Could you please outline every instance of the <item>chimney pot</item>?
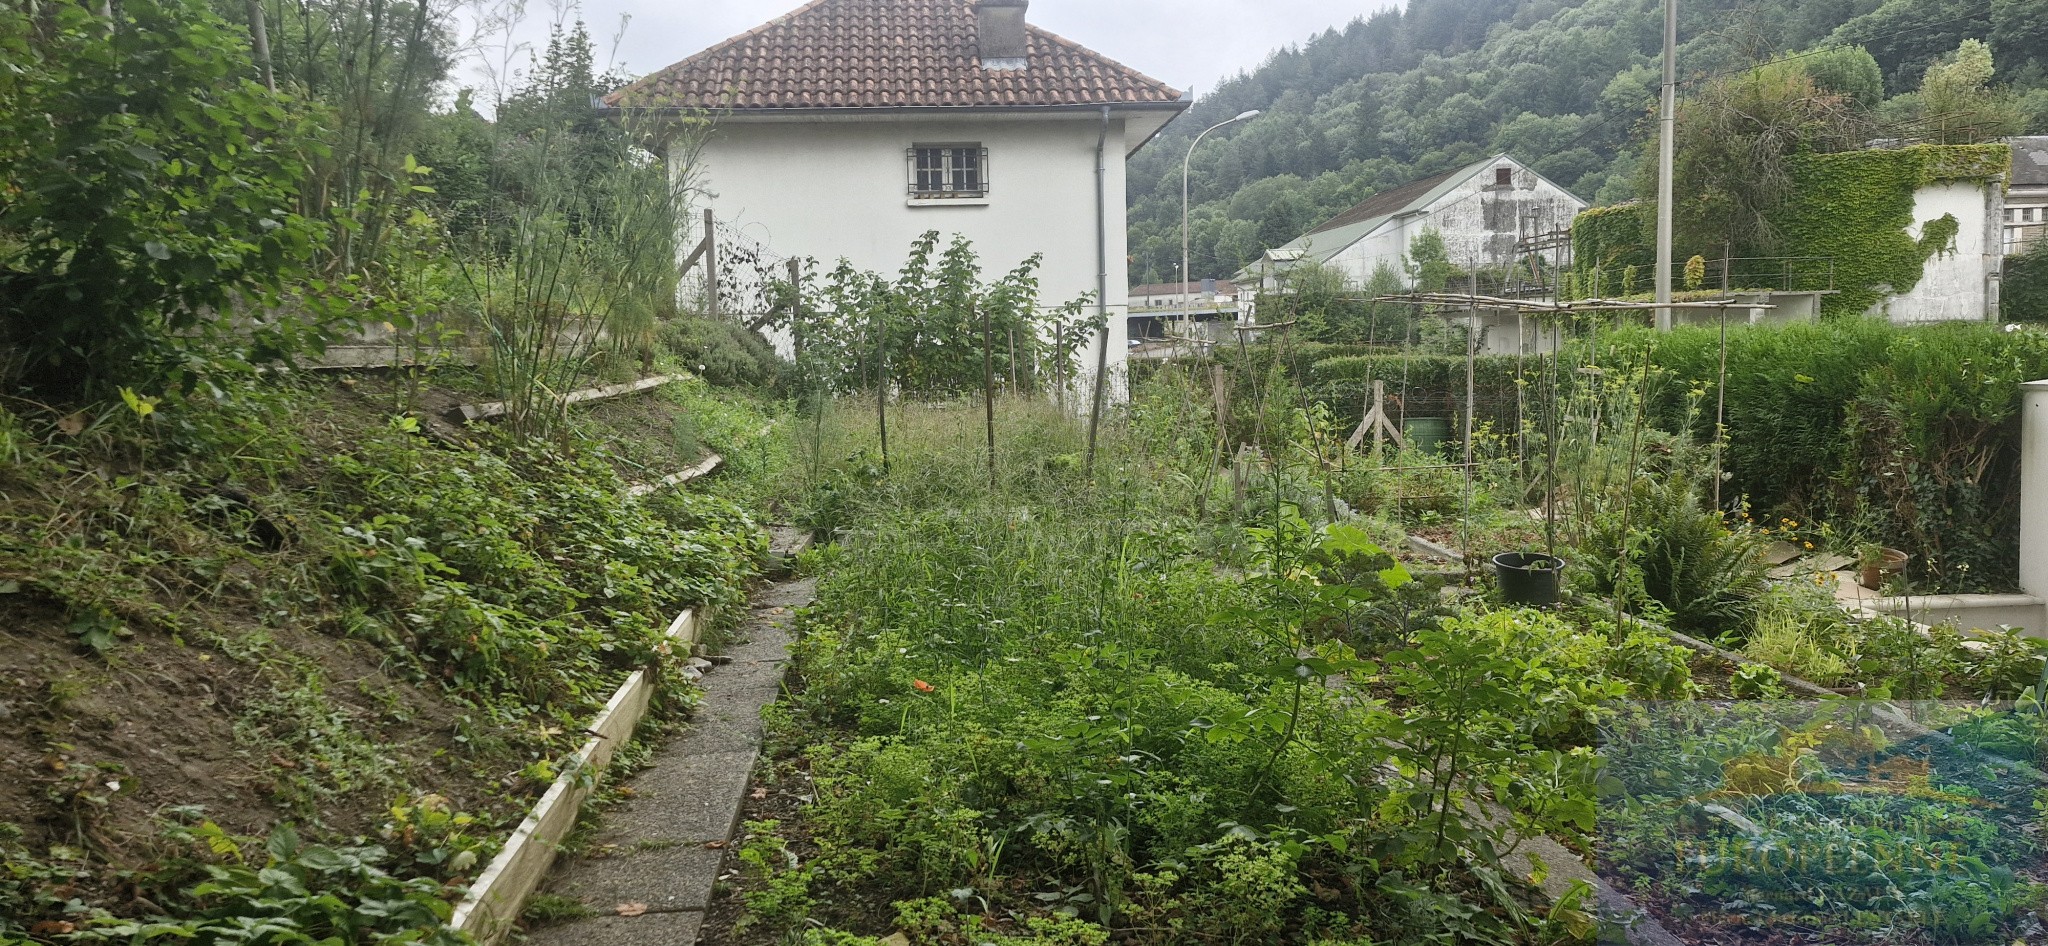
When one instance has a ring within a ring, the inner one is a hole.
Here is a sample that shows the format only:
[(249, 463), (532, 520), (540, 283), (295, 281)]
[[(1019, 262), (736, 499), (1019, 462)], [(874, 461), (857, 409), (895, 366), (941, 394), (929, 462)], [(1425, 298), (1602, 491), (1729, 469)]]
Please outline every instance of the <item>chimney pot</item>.
[(982, 67), (987, 70), (1015, 70), (1026, 68), (1027, 35), (1025, 17), (1029, 0), (977, 0), (974, 6), (976, 18), (977, 42)]

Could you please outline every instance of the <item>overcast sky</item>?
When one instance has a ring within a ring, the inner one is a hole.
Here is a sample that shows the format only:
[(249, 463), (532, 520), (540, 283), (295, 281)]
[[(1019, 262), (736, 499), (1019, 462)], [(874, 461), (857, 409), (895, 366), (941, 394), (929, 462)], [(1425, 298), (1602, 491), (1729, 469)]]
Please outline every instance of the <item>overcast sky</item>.
[[(1225, 77), (1255, 67), (1275, 48), (1302, 42), (1315, 33), (1398, 2), (1394, 0), (1342, 0), (1338, 2), (1303, 2), (1299, 0), (1032, 0), (1027, 17), (1031, 23), (1101, 52), (1172, 86), (1204, 95)], [(634, 75), (650, 72), (798, 8), (805, 0), (582, 0), (582, 15), (599, 47), (601, 60), (608, 51)], [(551, 13), (543, 0), (533, 3), (521, 39), (536, 46), (544, 44)], [(622, 14), (630, 18), (622, 34), (619, 26)], [(463, 78), (460, 84), (481, 84), (478, 78)]]

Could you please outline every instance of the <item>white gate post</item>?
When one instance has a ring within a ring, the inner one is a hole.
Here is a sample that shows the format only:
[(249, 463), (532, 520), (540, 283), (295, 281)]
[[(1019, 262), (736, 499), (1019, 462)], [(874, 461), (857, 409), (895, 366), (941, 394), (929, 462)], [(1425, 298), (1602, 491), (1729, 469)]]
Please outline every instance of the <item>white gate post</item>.
[(2022, 590), (2033, 597), (2048, 598), (2048, 379), (2022, 384), (2023, 402), (2021, 425), (2021, 489), (2019, 577)]

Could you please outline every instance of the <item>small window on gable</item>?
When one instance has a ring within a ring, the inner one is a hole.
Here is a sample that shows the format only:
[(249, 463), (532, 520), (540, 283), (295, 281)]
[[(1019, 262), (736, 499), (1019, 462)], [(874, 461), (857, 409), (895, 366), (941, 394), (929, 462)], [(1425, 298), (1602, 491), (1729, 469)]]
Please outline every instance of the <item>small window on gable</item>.
[(1495, 179), (1494, 183), (1496, 187), (1508, 188), (1514, 186), (1514, 172), (1512, 168), (1506, 167), (1495, 168)]
[(908, 152), (910, 197), (921, 200), (937, 200), (986, 197), (989, 191), (988, 150), (977, 144), (947, 144), (943, 145), (914, 145)]

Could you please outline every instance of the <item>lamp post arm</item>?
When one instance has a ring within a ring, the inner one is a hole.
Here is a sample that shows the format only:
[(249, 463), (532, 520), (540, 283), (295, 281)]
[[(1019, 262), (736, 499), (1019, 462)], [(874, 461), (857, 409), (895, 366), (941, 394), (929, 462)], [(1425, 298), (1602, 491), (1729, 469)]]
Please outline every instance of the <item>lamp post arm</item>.
[(1187, 149), (1183, 164), (1183, 211), (1181, 224), (1182, 252), (1178, 291), (1182, 313), (1182, 331), (1191, 335), (1191, 295), (1188, 291), (1191, 282), (1190, 265), (1190, 177), (1192, 156), (1197, 146), (1208, 134), (1228, 125), (1258, 116), (1261, 112), (1257, 110), (1251, 110), (1207, 128), (1196, 136)]

